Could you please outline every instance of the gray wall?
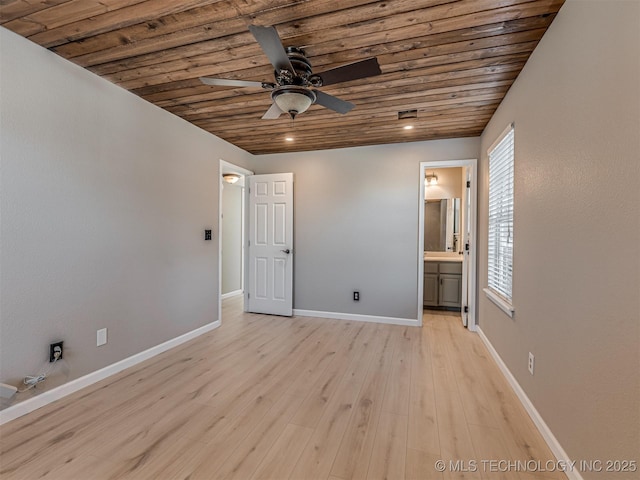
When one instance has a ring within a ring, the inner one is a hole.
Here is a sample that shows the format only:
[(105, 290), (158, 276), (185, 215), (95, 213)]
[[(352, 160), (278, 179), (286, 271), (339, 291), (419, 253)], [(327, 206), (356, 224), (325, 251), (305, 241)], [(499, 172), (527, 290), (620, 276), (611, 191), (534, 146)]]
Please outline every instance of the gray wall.
[(224, 294), (237, 291), (242, 289), (242, 199), (243, 189), (241, 185), (237, 184), (229, 184), (223, 182), (222, 203), (222, 211), (223, 215), (222, 224), (222, 272), (221, 293)]
[[(0, 381), (18, 384), (24, 375), (38, 373), (47, 359), (49, 342), (65, 340), (64, 362), (38, 391), (46, 390), (217, 320), (218, 262), (217, 258), (218, 158), (224, 158), (242, 165), (250, 155), (4, 29), (0, 29), (1, 58), (0, 129), (1, 186)], [(108, 327), (109, 343), (96, 348), (96, 329)], [(214, 241), (204, 242), (204, 228), (214, 228)], [(34, 391), (16, 397), (21, 401)]]
[[(480, 293), (479, 321), (482, 328), (566, 451), (573, 459), (640, 459), (640, 312), (640, 85), (640, 1), (567, 1), (482, 136), (479, 231), (480, 247), (479, 286), (486, 287), (487, 265), (487, 149), (509, 123), (515, 120), (515, 192), (513, 300), (516, 318), (510, 319)], [(638, 478), (638, 473), (630, 475), (583, 474), (585, 478)], [(535, 377), (527, 372), (527, 352), (536, 354)]]
[[(420, 197), (420, 161), (429, 161), (478, 158), (479, 138), (468, 138), (311, 152), (257, 156), (251, 164), (255, 173), (294, 172), (294, 308), (298, 309), (413, 319), (417, 317), (418, 228), (419, 210), (422, 204)], [(361, 302), (352, 302), (352, 293), (355, 289), (361, 292)]]

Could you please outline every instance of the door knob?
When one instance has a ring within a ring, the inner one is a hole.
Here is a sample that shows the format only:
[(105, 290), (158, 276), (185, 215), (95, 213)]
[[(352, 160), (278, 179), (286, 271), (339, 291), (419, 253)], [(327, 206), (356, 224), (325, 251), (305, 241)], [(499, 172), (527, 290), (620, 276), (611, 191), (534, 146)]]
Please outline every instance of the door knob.
[(289, 253), (290, 255), (290, 249), (284, 249), (286, 250), (282, 250), (280, 251), (288, 255)]

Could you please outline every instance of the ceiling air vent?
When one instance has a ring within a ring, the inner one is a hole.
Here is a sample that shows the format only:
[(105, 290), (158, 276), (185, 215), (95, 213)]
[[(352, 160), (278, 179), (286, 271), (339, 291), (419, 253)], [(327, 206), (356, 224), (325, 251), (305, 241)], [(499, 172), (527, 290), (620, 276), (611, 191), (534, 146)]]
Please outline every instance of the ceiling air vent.
[(398, 112), (398, 120), (406, 119), (417, 118), (417, 111), (418, 110), (414, 109), (413, 110), (409, 110), (403, 111)]

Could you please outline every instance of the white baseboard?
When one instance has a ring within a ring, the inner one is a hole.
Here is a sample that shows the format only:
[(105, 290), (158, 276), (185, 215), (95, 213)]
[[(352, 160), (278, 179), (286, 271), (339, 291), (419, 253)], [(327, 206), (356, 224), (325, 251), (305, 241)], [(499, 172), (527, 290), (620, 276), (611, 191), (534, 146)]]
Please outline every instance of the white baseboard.
[[(568, 455), (541, 416), (518, 382), (482, 330), (478, 325), (476, 331), (517, 396), (531, 418), (547, 444), (558, 461), (567, 465), (573, 464)], [(568, 469), (564, 472), (570, 480), (584, 480), (581, 474), (576, 468)]]
[(221, 295), (221, 299), (232, 298), (230, 297), (238, 296), (243, 294), (243, 290), (241, 289), (239, 290), (237, 290), (223, 294)]
[(30, 398), (0, 411), (0, 425), (24, 415), (86, 387), (137, 364), (210, 331), (220, 326), (221, 322), (218, 320), (136, 354), (98, 370)]
[(330, 312), (294, 309), (292, 313), (296, 316), (313, 317), (333, 319), (356, 321), (387, 324), (411, 326), (420, 326), (417, 319), (411, 319), (391, 317), (354, 314)]

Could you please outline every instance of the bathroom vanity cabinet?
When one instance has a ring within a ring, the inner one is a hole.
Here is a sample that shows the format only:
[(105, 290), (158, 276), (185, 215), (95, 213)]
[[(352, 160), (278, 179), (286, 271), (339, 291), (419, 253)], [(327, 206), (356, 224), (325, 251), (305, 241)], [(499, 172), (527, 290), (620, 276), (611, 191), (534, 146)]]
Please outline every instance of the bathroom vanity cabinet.
[(461, 308), (462, 277), (462, 262), (458, 261), (424, 261), (424, 288), (423, 305), (431, 307), (448, 307)]

